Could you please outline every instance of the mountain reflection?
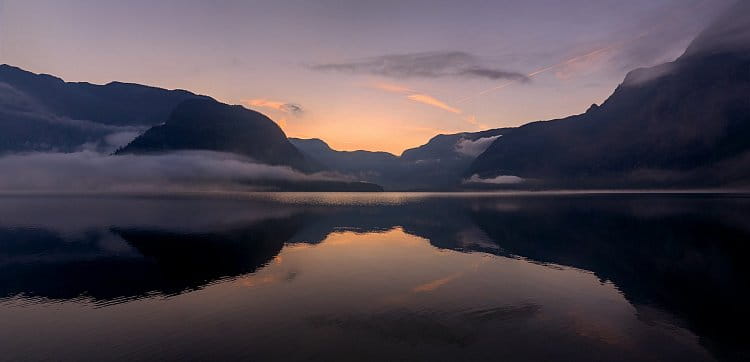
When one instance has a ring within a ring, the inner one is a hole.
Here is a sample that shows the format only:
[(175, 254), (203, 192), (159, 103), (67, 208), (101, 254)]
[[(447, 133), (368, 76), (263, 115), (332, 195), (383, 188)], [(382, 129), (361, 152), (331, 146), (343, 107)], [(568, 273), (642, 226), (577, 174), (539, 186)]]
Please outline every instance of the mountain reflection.
[[(750, 200), (739, 196), (622, 195), (480, 196), (419, 195), (397, 199), (332, 202), (295, 198), (287, 194), (274, 198), (176, 198), (110, 197), (87, 199), (68, 197), (6, 197), (0, 207), (0, 299), (30, 302), (75, 301), (101, 306), (155, 296), (168, 297), (202, 289), (219, 281), (233, 281), (247, 288), (300, 280), (294, 292), (288, 290), (286, 299), (307, 303), (311, 314), (298, 317), (315, 331), (344, 331), (373, 338), (419, 343), (492, 347), (487, 335), (507, 335), (509, 326), (530, 333), (529, 321), (559, 316), (551, 312), (566, 305), (581, 314), (572, 325), (585, 335), (594, 334), (617, 345), (627, 339), (623, 331), (591, 318), (604, 318), (585, 297), (610, 293), (605, 287), (609, 282), (636, 310), (638, 320), (647, 324), (666, 324), (690, 330), (715, 357), (726, 360), (747, 358), (745, 327), (750, 321), (746, 306), (750, 272), (745, 262), (750, 232), (744, 217), (750, 213)], [(316, 306), (311, 294), (314, 290), (321, 306), (352, 293), (389, 307), (365, 311), (343, 307), (340, 313)], [(574, 270), (591, 272), (605, 289), (589, 285), (579, 300), (553, 302), (558, 289), (582, 283)], [(426, 304), (411, 313), (400, 309), (419, 302), (422, 294), (433, 294), (433, 303), (443, 302), (466, 306), (459, 310), (445, 310)], [(507, 301), (498, 297), (527, 292)], [(73, 203), (78, 208), (75, 214), (65, 210)], [(449, 257), (439, 250), (458, 251)], [(492, 283), (506, 280), (503, 289)], [(517, 269), (518, 278), (505, 275)], [(519, 339), (515, 348), (526, 346)]]
[[(32, 219), (0, 230), (0, 297), (19, 295), (32, 299), (89, 299), (98, 304), (126, 301), (156, 294), (171, 295), (198, 289), (219, 280), (252, 272), (274, 258), (282, 248), (285, 242), (303, 226), (304, 215), (283, 216), (271, 212), (269, 218), (259, 212), (250, 216), (235, 213), (236, 209), (223, 202), (214, 203), (195, 200), (171, 200), (169, 207), (158, 207), (159, 202), (155, 200), (134, 200), (117, 199), (101, 202), (107, 206), (103, 211), (96, 202), (86, 201), (87, 206), (98, 206), (80, 211), (81, 218), (63, 226), (57, 219), (49, 220)], [(140, 206), (154, 207), (164, 213), (150, 215), (153, 219), (146, 221), (140, 213), (133, 214)], [(33, 200), (25, 205), (12, 204), (23, 214), (33, 208), (39, 200)], [(51, 201), (53, 209), (70, 200), (59, 199)], [(191, 215), (181, 214), (180, 206), (197, 213)], [(85, 217), (97, 212), (99, 216), (90, 218), (95, 223), (87, 224)], [(204, 223), (191, 222), (205, 215)], [(224, 211), (225, 215), (209, 214)], [(208, 205), (208, 210), (199, 211)], [(234, 218), (238, 220), (223, 223)]]

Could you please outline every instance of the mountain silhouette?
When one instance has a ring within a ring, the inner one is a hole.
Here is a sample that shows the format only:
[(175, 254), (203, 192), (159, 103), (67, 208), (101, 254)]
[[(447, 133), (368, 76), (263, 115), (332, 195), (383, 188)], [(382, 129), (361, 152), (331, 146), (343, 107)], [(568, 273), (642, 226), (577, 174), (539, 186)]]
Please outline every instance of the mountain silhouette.
[(170, 90), (129, 83), (113, 82), (103, 85), (80, 82), (66, 82), (59, 78), (44, 74), (35, 74), (3, 63), (0, 67), (0, 152), (48, 151), (69, 152), (80, 148), (87, 143), (103, 143), (107, 135), (126, 132), (133, 133), (164, 122), (176, 105), (187, 99), (211, 99), (183, 90)]
[(150, 296), (154, 294), (173, 295), (200, 289), (216, 281), (251, 273), (265, 265), (280, 252), (285, 242), (305, 224), (305, 214), (241, 224), (235, 227), (196, 234), (170, 230), (158, 230), (131, 228), (113, 228), (106, 233), (122, 239), (133, 250), (129, 253), (110, 253), (102, 251), (94, 238), (72, 241), (52, 230), (30, 229), (0, 229), (0, 239), (8, 242), (0, 250), (0, 258), (29, 258), (29, 254), (45, 249), (49, 258), (32, 263), (12, 263), (0, 264), (0, 268), (7, 272), (0, 279), (0, 299), (19, 294), (52, 299), (70, 299), (85, 296), (99, 303), (121, 302)]
[(308, 157), (322, 165), (327, 169), (343, 174), (348, 175), (360, 180), (377, 183), (381, 185), (385, 185), (390, 177), (394, 172), (398, 172), (399, 162), (398, 157), (392, 154), (386, 152), (358, 151), (338, 151), (333, 149), (321, 139), (311, 139), (289, 138), (290, 142)]
[(151, 154), (185, 150), (206, 150), (232, 153), (248, 157), (264, 164), (289, 166), (298, 170), (307, 172), (320, 170), (319, 166), (309, 160), (288, 141), (283, 131), (270, 119), (261, 113), (247, 109), (241, 106), (231, 106), (212, 100), (197, 99), (185, 101), (177, 106), (163, 125), (155, 126), (115, 153), (118, 154)]
[(747, 14), (750, 6), (747, 2), (740, 2), (724, 16), (698, 36), (685, 53), (674, 62), (630, 72), (609, 98), (600, 107), (593, 107), (583, 114), (552, 121), (530, 123), (497, 140), (473, 162), (465, 176), (477, 175), (484, 178), (513, 175), (526, 179), (526, 187), (559, 187), (566, 188), (589, 187), (714, 187), (747, 185), (750, 178), (750, 141), (750, 97), (750, 36), (750, 20), (737, 14)]

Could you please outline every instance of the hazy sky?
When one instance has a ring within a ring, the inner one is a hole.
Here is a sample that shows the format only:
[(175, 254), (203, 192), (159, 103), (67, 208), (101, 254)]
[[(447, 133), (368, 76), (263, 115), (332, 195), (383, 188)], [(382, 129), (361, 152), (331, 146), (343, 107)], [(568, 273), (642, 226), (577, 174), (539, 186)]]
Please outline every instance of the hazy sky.
[(68, 81), (104, 83), (114, 80), (189, 90), (259, 110), (278, 122), (290, 137), (320, 137), (337, 149), (383, 150), (397, 153), (425, 142), (435, 134), (519, 125), (530, 121), (557, 118), (585, 111), (591, 103), (601, 103), (633, 68), (652, 65), (677, 58), (692, 38), (731, 0), (496, 0), (492, 1), (392, 0), (366, 1), (362, 0), (176, 1), (133, 0), (125, 1), (91, 0), (0, 0), (0, 61), (36, 72), (57, 75)]

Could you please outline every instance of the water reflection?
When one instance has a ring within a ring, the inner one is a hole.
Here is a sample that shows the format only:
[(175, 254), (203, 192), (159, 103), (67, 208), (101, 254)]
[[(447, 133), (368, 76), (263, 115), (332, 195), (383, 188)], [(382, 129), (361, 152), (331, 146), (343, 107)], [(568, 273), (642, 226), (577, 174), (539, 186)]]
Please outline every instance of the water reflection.
[(3, 197), (0, 206), (0, 315), (8, 327), (0, 329), (0, 337), (9, 348), (5, 357), (109, 359), (115, 357), (313, 359), (389, 359), (394, 356), (405, 359), (540, 360), (651, 360), (740, 360), (747, 357), (746, 337), (748, 268), (743, 263), (748, 250), (750, 200), (738, 195), (695, 196), (673, 195), (465, 195), (387, 194), (379, 202), (377, 196), (353, 194), (275, 194), (244, 197), (102, 197), (97, 199), (68, 197)]

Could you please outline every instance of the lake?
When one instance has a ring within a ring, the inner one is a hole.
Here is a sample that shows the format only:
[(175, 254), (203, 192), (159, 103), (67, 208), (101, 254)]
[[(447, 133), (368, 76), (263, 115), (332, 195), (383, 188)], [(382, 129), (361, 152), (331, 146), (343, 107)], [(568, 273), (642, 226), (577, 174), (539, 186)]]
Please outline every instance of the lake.
[(176, 360), (465, 360), (672, 361), (741, 360), (750, 358), (748, 292), (750, 277), (750, 196), (738, 194), (562, 194), (282, 193), (270, 194), (39, 196), (0, 195), (0, 360)]

